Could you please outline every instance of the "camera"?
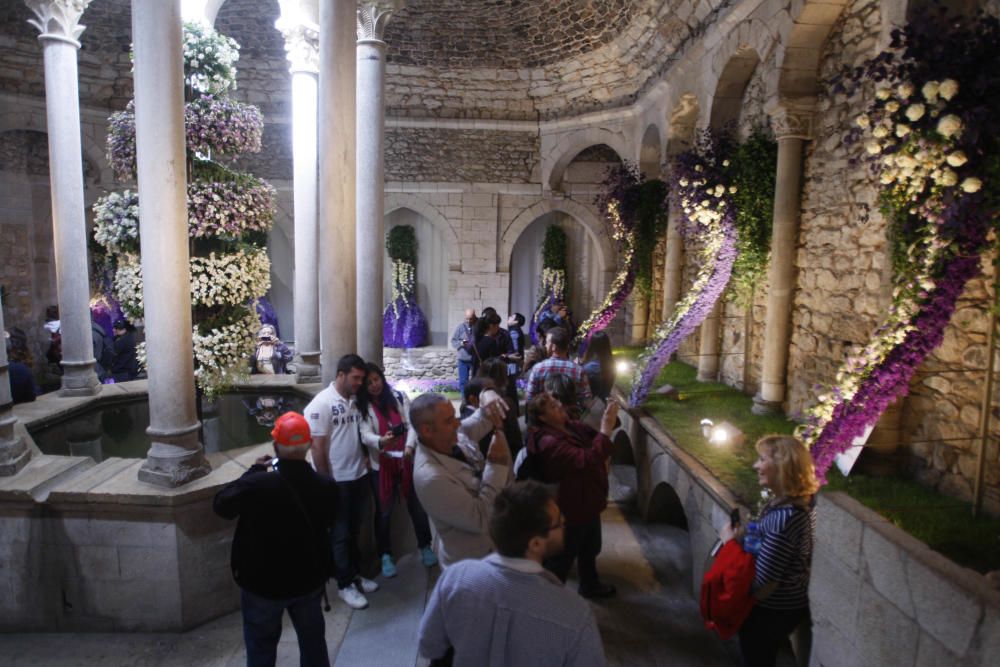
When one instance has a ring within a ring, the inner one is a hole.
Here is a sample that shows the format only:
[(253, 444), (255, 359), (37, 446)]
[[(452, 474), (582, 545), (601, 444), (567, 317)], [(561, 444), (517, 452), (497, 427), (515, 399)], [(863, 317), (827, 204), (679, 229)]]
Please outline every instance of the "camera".
[(402, 435), (406, 432), (406, 425), (401, 423), (391, 427), (389, 432), (394, 436), (398, 437)]

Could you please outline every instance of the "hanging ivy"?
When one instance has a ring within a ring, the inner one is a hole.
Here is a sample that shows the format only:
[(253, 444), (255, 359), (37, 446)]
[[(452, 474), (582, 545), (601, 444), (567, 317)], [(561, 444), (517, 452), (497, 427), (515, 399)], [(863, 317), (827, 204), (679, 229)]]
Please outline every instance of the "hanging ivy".
[(546, 230), (543, 243), (542, 252), (542, 260), (543, 268), (564, 271), (566, 270), (566, 259), (568, 242), (565, 231), (560, 227), (556, 225), (550, 225)]
[(777, 159), (777, 143), (762, 130), (755, 130), (745, 142), (737, 146), (732, 156), (729, 171), (731, 182), (737, 189), (731, 196), (735, 209), (735, 223), (738, 235), (738, 254), (732, 270), (730, 298), (739, 304), (748, 305), (755, 288), (766, 278), (772, 233), (774, 196)]
[(668, 189), (667, 184), (660, 180), (640, 181), (637, 187), (635, 235), (636, 289), (640, 294), (648, 296), (652, 291), (653, 259), (656, 245), (666, 231), (668, 218), (666, 204)]

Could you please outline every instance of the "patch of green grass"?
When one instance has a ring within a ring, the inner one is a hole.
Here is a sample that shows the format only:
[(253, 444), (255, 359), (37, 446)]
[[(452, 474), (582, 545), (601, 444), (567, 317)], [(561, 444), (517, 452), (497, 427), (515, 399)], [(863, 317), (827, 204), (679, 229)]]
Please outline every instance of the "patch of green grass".
[[(681, 362), (666, 365), (653, 387), (668, 383), (678, 390), (677, 400), (653, 393), (643, 407), (656, 418), (682, 449), (694, 456), (750, 508), (757, 507), (760, 490), (752, 465), (757, 456), (753, 444), (761, 437), (770, 433), (792, 433), (795, 423), (781, 415), (763, 416), (751, 414), (752, 398), (724, 384), (696, 381), (696, 368)], [(856, 473), (845, 479), (835, 468), (828, 473), (829, 482), (824, 491), (844, 491), (932, 548), (961, 565), (982, 572), (1000, 568), (1000, 520), (986, 517), (973, 518), (969, 504), (940, 494), (912, 480), (893, 478), (878, 478)], [(703, 436), (700, 423), (705, 417), (717, 424), (726, 420), (741, 430), (747, 438), (742, 445), (713, 446)], [(642, 348), (624, 347), (615, 349), (615, 360), (635, 360)], [(631, 385), (631, 377), (619, 377), (618, 385), (627, 395)]]

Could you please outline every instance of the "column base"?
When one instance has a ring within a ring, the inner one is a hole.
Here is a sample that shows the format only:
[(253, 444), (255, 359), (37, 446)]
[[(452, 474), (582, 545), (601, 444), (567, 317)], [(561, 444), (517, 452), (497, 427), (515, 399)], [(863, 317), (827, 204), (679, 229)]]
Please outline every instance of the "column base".
[(781, 401), (771, 401), (764, 399), (759, 393), (754, 396), (751, 412), (756, 415), (770, 415), (781, 414), (783, 411)]
[(63, 363), (64, 372), (61, 383), (60, 396), (68, 397), (79, 396), (92, 396), (99, 393), (102, 385), (95, 371), (93, 362), (75, 363), (67, 363)]
[[(176, 434), (150, 434), (154, 439), (149, 452), (138, 473), (138, 480), (166, 488), (176, 488), (208, 474), (212, 469), (205, 457), (203, 447), (197, 440), (198, 424), (192, 428), (184, 429)], [(193, 446), (182, 446), (178, 443), (187, 441), (194, 437)], [(165, 438), (176, 439), (176, 443), (163, 442)]]
[(322, 369), (320, 363), (320, 352), (300, 354), (301, 358), (297, 365), (296, 382), (300, 384), (305, 384), (320, 383), (322, 380)]
[(31, 457), (31, 451), (22, 438), (18, 437), (12, 440), (0, 441), (0, 476), (11, 476), (15, 475), (27, 465)]
[(718, 381), (718, 370), (707, 370), (703, 371), (699, 369), (696, 377), (697, 381), (702, 382), (714, 382)]

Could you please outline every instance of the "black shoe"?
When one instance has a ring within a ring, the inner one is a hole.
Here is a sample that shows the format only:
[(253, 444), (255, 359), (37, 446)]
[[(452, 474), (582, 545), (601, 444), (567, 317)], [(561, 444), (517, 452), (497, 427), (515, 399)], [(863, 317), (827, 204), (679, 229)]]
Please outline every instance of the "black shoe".
[(577, 590), (582, 597), (590, 599), (595, 598), (610, 598), (616, 594), (616, 587), (611, 584), (598, 583), (598, 584), (592, 587), (585, 588), (581, 587)]

